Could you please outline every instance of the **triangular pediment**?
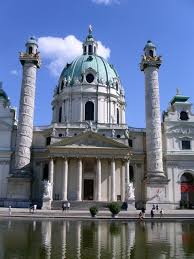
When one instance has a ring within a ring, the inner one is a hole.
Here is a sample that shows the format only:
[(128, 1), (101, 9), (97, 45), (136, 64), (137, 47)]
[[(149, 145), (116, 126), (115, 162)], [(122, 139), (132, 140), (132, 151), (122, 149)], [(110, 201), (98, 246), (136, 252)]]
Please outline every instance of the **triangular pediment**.
[(97, 133), (90, 131), (88, 132), (81, 133), (78, 135), (73, 137), (67, 138), (65, 138), (51, 145), (51, 147), (77, 147), (81, 148), (82, 147), (105, 148), (125, 148), (129, 149), (130, 148), (126, 145), (122, 143), (120, 143), (110, 138), (108, 138)]

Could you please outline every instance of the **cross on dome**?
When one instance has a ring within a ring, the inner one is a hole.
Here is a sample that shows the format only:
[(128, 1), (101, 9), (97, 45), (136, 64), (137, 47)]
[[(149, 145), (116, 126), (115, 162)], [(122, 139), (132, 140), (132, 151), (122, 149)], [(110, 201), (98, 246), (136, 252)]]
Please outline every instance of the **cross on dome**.
[(93, 30), (92, 25), (89, 25), (88, 32), (88, 34), (84, 43), (83, 44), (83, 54), (86, 55), (92, 55), (96, 54), (97, 47), (98, 45), (95, 39), (94, 39), (92, 34)]
[(180, 90), (179, 88), (176, 88), (176, 95), (181, 95)]
[(93, 30), (92, 25), (89, 25), (89, 35), (92, 35), (92, 30), (93, 32), (92, 28)]

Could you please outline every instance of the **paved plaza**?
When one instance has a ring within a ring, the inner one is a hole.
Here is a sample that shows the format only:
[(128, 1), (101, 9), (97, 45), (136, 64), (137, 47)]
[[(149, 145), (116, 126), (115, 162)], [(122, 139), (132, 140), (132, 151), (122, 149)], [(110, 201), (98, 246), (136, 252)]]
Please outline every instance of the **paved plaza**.
[[(91, 217), (89, 210), (72, 210), (61, 212), (63, 211), (57, 210), (37, 210), (34, 212), (30, 212), (29, 209), (25, 208), (12, 208), (11, 211), (11, 215), (9, 215), (9, 209), (7, 208), (0, 208), (0, 218), (9, 218), (7, 217), (16, 218), (50, 218), (48, 219), (56, 218), (60, 218), (78, 219), (76, 220), (83, 219), (112, 219), (111, 213), (107, 210), (106, 209), (102, 210), (99, 211), (98, 215), (94, 218)], [(164, 211), (164, 216), (160, 219), (160, 215), (156, 211), (154, 218), (151, 220), (156, 220), (156, 219), (164, 220), (189, 219), (194, 219), (194, 210), (168, 210)], [(130, 220), (138, 219), (140, 210), (131, 210), (129, 211), (121, 211), (116, 219), (116, 220), (121, 219), (132, 219)], [(146, 211), (145, 218), (144, 220), (149, 220), (151, 219), (150, 212), (151, 211)]]

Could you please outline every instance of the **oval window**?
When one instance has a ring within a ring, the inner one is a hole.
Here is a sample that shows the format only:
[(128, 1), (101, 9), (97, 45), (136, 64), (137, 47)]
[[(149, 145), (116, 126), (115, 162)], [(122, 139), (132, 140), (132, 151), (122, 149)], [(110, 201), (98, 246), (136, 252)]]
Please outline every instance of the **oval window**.
[(86, 75), (86, 80), (88, 83), (92, 83), (94, 80), (94, 75), (90, 73)]
[(181, 111), (180, 115), (180, 119), (183, 120), (188, 120), (189, 119), (188, 114), (186, 111)]

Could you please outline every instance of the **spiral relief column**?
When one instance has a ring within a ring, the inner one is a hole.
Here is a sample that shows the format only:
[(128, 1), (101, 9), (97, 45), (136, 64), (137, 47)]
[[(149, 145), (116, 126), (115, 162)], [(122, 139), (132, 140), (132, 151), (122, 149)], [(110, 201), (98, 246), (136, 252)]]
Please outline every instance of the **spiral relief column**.
[(160, 66), (162, 62), (160, 57), (156, 56), (155, 50), (156, 50), (155, 46), (149, 40), (144, 48), (145, 54), (142, 59), (141, 64), (141, 71), (144, 71), (145, 77), (145, 94), (146, 116), (146, 137), (147, 159), (147, 173), (149, 178), (156, 177), (164, 177), (163, 167), (162, 152), (162, 141), (161, 130), (160, 107), (159, 92), (158, 71)]
[(152, 42), (148, 41), (144, 49), (144, 54), (141, 61), (140, 67), (141, 71), (144, 71), (145, 79), (145, 97), (146, 119), (146, 141), (147, 163), (147, 175), (146, 179), (147, 187), (147, 195), (148, 201), (155, 202), (159, 203), (165, 200), (165, 193), (166, 193), (164, 184), (166, 184), (167, 180), (164, 173), (163, 166), (162, 140), (160, 109), (159, 89), (158, 72), (159, 68), (162, 62), (161, 57), (156, 55), (156, 48)]
[(23, 74), (21, 90), (20, 101), (19, 115), (18, 124), (16, 144), (15, 161), (15, 170), (28, 169), (30, 162), (31, 152), (30, 150), (32, 142), (33, 132), (33, 126), (34, 106), (35, 98), (36, 78), (36, 74), (37, 70), (40, 66), (40, 59), (39, 55), (37, 51), (38, 47), (37, 43), (34, 37), (31, 37), (26, 44), (26, 53), (20, 53), (20, 61), (23, 67)]

